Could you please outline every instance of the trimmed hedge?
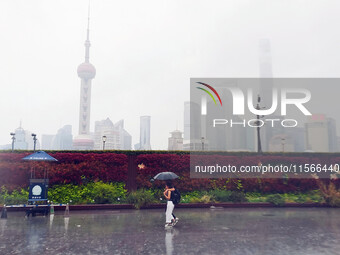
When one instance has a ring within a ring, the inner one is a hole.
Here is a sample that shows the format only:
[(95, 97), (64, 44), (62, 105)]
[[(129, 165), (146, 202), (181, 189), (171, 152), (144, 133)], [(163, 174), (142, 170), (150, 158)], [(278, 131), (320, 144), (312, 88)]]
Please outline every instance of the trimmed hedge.
[(108, 153), (98, 154), (100, 153), (58, 153), (49, 153), (59, 161), (55, 163), (47, 162), (27, 162), (20, 160), (31, 153), (23, 152), (25, 153), (0, 153), (0, 186), (4, 185), (10, 190), (16, 188), (28, 186), (29, 177), (31, 172), (34, 171), (36, 178), (43, 178), (44, 170), (48, 170), (49, 181), (51, 186), (61, 184), (82, 184), (91, 181), (116, 182), (126, 182), (127, 176), (127, 155), (122, 154)]
[[(278, 192), (282, 193), (291, 192), (303, 192), (317, 189), (318, 187), (314, 179), (242, 179), (240, 181), (233, 179), (190, 179), (190, 152), (147, 151), (119, 151), (59, 152), (48, 152), (59, 161), (55, 163), (41, 162), (25, 162), (20, 159), (32, 153), (27, 151), (13, 153), (7, 152), (0, 152), (0, 186), (4, 186), (9, 190), (28, 186), (28, 182), (30, 175), (30, 171), (34, 170), (37, 178), (43, 177), (44, 169), (48, 170), (50, 182), (50, 186), (65, 184), (72, 184), (79, 185), (94, 181), (102, 181), (106, 183), (122, 182), (126, 183), (127, 179), (128, 163), (128, 155), (136, 155), (136, 165), (141, 165), (146, 166), (137, 168), (137, 176), (136, 181), (139, 189), (159, 188), (163, 188), (164, 183), (159, 181), (150, 182), (151, 178), (158, 173), (164, 171), (172, 171), (181, 177), (176, 182), (176, 187), (183, 192), (188, 192), (196, 190), (209, 190), (213, 189), (232, 190), (243, 190), (247, 192), (260, 192), (267, 193)], [(314, 163), (323, 163), (332, 164), (340, 162), (340, 154), (325, 154), (321, 153), (315, 154), (264, 154), (260, 156), (254, 153), (241, 153), (217, 153), (219, 157), (223, 157), (235, 165), (246, 164), (252, 165), (259, 161), (260, 157), (263, 163), (280, 164), (283, 162), (288, 163), (299, 163), (303, 162)], [(339, 180), (335, 180), (335, 184), (339, 187)]]

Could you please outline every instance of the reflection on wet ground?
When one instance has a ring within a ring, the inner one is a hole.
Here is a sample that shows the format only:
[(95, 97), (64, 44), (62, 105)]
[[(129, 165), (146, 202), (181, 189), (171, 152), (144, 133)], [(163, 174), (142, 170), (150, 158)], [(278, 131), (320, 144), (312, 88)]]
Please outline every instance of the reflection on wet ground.
[(340, 254), (340, 209), (324, 208), (282, 208), (274, 209), (270, 208), (254, 209), (176, 209), (175, 212), (180, 221), (173, 229), (164, 230), (164, 210), (142, 210), (102, 211), (70, 212), (70, 218), (64, 218), (62, 213), (45, 217), (24, 218), (24, 212), (9, 212), (7, 219), (0, 220), (0, 254), (164, 254), (238, 254), (242, 255), (251, 254), (309, 254)]

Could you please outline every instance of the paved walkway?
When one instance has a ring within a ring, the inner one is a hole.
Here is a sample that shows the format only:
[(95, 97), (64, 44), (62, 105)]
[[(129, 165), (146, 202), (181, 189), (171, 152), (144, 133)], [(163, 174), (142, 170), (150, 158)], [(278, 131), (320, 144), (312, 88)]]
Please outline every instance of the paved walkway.
[(242, 255), (253, 254), (273, 254), (277, 255), (284, 254), (340, 254), (340, 209), (324, 208), (271, 208), (253, 209), (235, 208), (233, 209), (176, 209), (175, 213), (180, 219), (179, 223), (171, 230), (164, 230), (164, 211), (159, 209), (151, 210), (93, 211), (86, 211), (70, 212), (70, 218), (64, 218), (62, 213), (51, 216), (25, 219), (23, 212), (10, 212), (6, 220), (0, 220), (0, 254), (126, 254), (238, 254)]

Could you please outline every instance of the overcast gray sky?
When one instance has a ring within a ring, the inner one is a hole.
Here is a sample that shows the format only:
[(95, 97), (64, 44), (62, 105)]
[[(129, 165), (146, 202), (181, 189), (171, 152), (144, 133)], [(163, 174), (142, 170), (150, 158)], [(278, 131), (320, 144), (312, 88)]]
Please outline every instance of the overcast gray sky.
[[(190, 77), (259, 77), (258, 42), (265, 37), (271, 40), (274, 77), (340, 77), (340, 29), (340, 2), (326, 0), (247, 0), (171, 0), (129, 1), (91, 0), (90, 38), (92, 46), (90, 50), (90, 61), (98, 70), (92, 86), (91, 130), (94, 130), (94, 121), (109, 118), (114, 122), (124, 118), (126, 130), (133, 136), (133, 144), (139, 141), (139, 115), (152, 115), (151, 130), (151, 144), (153, 149), (166, 149), (169, 132), (177, 128), (183, 131), (183, 102), (189, 99)], [(65, 124), (73, 125), (73, 135), (78, 134), (78, 121), (80, 82), (76, 72), (78, 65), (84, 61), (84, 43), (86, 35), (88, 1), (82, 0), (1, 0), (0, 8), (0, 144), (7, 144), (11, 142), (9, 133), (14, 131), (22, 120), (22, 127), (36, 133), (40, 139), (42, 134), (54, 134)]]

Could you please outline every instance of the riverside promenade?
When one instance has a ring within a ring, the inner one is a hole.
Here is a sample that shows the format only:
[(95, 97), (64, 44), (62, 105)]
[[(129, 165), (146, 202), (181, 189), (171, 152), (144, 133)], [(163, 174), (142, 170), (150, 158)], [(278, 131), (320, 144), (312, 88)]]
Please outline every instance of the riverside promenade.
[(340, 246), (338, 240), (340, 236), (340, 209), (330, 208), (228, 208), (216, 207), (211, 209), (207, 208), (188, 209), (184, 208), (175, 209), (176, 216), (181, 219), (174, 228), (169, 230), (164, 230), (164, 209), (126, 210), (96, 210), (70, 211), (69, 217), (64, 217), (63, 211), (56, 211), (54, 215), (25, 218), (23, 212), (8, 212), (8, 219), (0, 219), (0, 254), (145, 254), (265, 254), (339, 254)]

